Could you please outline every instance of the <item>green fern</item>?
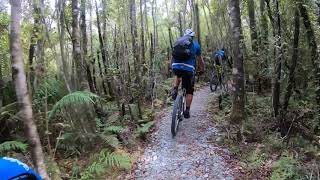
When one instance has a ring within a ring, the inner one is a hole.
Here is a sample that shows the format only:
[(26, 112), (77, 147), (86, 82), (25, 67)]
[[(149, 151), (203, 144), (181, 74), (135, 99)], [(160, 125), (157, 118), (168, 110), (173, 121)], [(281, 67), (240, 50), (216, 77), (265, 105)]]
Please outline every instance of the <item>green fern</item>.
[(105, 126), (102, 122), (100, 118), (95, 118), (96, 128), (98, 130), (99, 130)]
[(271, 180), (277, 180), (282, 179), (280, 180), (299, 179), (303, 179), (301, 173), (300, 165), (298, 161), (291, 156), (290, 156), (288, 152), (285, 152), (280, 158), (280, 159), (275, 162), (272, 167), (272, 169)]
[(117, 167), (123, 169), (130, 169), (131, 165), (131, 162), (130, 157), (126, 156), (127, 155), (118, 154), (114, 152), (110, 152), (107, 150), (103, 150), (95, 156), (93, 161), (90, 166), (87, 167), (83, 173), (81, 173), (81, 179), (91, 179), (96, 178), (100, 176), (104, 173), (105, 173), (108, 167)]
[(20, 151), (25, 152), (28, 147), (28, 145), (24, 143), (17, 141), (7, 141), (5, 142), (0, 144), (0, 154), (10, 151)]
[(154, 123), (154, 121), (151, 121), (147, 123), (142, 125), (142, 127), (139, 127), (136, 132), (138, 135), (139, 136), (143, 136), (147, 133), (148, 133), (151, 128), (153, 127)]
[(60, 140), (58, 146), (59, 148), (64, 150), (65, 152), (65, 154), (72, 155), (77, 154), (75, 155), (79, 155), (81, 154), (80, 149), (82, 149), (85, 143), (80, 143), (79, 139), (80, 139), (81, 135), (80, 137), (78, 133), (65, 132), (61, 137), (57, 138), (58, 139)]
[(33, 94), (33, 101), (35, 109), (40, 110), (42, 110), (43, 106), (43, 104), (47, 101), (48, 104), (52, 104), (56, 102), (56, 100), (60, 99), (62, 94), (65, 94), (64, 89), (62, 86), (62, 82), (52, 77), (45, 77), (42, 82), (36, 89), (36, 90)]
[(118, 134), (119, 133), (125, 129), (123, 126), (109, 126), (105, 128), (104, 131), (107, 132)]
[(65, 107), (69, 105), (89, 104), (95, 104), (93, 103), (97, 100), (101, 100), (101, 98), (97, 95), (93, 93), (86, 91), (79, 91), (72, 93), (65, 96), (53, 106), (52, 110), (49, 113), (49, 119), (52, 119), (55, 115), (56, 113), (60, 111)]
[(115, 148), (119, 147), (120, 143), (116, 136), (114, 135), (110, 135), (98, 134), (99, 137), (108, 145), (114, 148)]

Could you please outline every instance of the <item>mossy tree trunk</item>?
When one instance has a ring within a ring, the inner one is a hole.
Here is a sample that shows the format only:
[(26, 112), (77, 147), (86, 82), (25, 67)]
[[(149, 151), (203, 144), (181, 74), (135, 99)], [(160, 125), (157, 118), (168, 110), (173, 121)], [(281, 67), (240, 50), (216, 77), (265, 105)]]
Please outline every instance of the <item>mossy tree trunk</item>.
[(11, 8), (11, 16), (10, 39), (11, 65), (12, 67), (12, 76), (14, 83), (17, 98), (20, 108), (25, 128), (26, 137), (30, 146), (33, 163), (37, 172), (45, 179), (49, 179), (44, 162), (44, 156), (39, 136), (36, 125), (33, 119), (33, 115), (32, 104), (29, 94), (27, 86), (26, 74), (25, 74), (23, 57), (21, 41), (21, 30), (20, 26), (21, 14), (21, 0), (10, 0)]
[(243, 63), (244, 59), (243, 52), (243, 39), (241, 21), (241, 17), (239, 4), (239, 0), (230, 0), (229, 3), (231, 23), (231, 26), (233, 38), (233, 53), (234, 58), (233, 69), (232, 76), (233, 74), (233, 83), (232, 85), (233, 89), (232, 108), (231, 117), (231, 121), (234, 123), (241, 124), (245, 117), (245, 101), (244, 96), (245, 98), (244, 81), (244, 72)]

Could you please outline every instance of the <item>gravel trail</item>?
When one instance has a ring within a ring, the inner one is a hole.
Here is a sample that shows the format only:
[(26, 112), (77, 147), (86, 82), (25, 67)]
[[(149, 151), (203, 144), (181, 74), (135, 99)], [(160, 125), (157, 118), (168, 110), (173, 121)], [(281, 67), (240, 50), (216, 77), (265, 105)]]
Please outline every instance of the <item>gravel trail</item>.
[(152, 133), (151, 141), (145, 150), (142, 156), (136, 164), (136, 168), (124, 179), (151, 180), (157, 180), (162, 179), (168, 180), (185, 179), (189, 180), (216, 179), (225, 179), (230, 180), (234, 179), (232, 173), (232, 169), (228, 168), (228, 164), (225, 162), (225, 158), (228, 157), (228, 151), (215, 145), (214, 141), (218, 131), (211, 122), (211, 116), (206, 110), (214, 95), (207, 86), (194, 93), (195, 94), (191, 109), (191, 119), (184, 119), (180, 124), (177, 136), (173, 139), (170, 131), (172, 107), (164, 110), (162, 116), (157, 120), (155, 132)]

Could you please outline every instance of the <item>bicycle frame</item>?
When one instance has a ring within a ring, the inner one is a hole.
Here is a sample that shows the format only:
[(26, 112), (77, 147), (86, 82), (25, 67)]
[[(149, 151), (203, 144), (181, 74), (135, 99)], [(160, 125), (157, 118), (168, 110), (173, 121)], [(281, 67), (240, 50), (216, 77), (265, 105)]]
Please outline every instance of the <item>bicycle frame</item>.
[[(216, 86), (215, 89), (219, 86), (225, 91), (228, 91), (226, 85), (224, 81), (225, 80), (224, 73), (224, 69), (223, 65), (218, 65), (214, 64), (214, 68), (213, 68), (211, 73), (211, 77), (210, 84), (211, 82), (212, 84), (213, 79), (216, 79), (217, 81), (218, 82), (214, 85)], [(211, 83), (210, 85), (210, 89), (211, 87)]]
[(185, 111), (186, 107), (186, 89), (185, 88), (181, 88), (182, 94), (182, 107), (181, 118), (183, 118), (183, 112)]

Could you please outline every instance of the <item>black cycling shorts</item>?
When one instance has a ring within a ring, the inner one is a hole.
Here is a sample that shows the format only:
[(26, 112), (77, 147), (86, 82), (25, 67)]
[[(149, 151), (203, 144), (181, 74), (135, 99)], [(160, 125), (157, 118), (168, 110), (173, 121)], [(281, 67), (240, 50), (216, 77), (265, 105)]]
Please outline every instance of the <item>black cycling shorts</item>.
[(215, 56), (214, 60), (216, 65), (221, 65), (221, 63), (219, 57), (220, 56)]
[(175, 75), (179, 78), (182, 78), (182, 87), (186, 89), (186, 94), (190, 94), (193, 95), (194, 89), (194, 76), (193, 72), (191, 72), (183, 70), (174, 69), (173, 71)]

